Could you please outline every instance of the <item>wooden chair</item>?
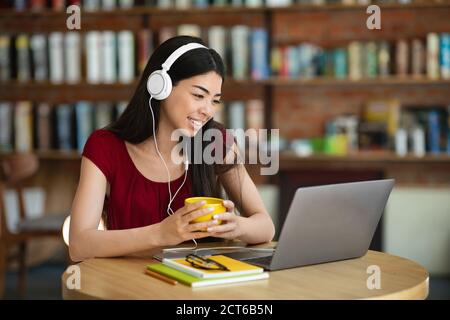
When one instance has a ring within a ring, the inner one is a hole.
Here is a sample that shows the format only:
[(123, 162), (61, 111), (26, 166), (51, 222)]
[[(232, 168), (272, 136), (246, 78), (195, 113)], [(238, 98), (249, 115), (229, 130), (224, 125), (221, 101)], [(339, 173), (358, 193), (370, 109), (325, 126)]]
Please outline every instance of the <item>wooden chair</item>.
[[(39, 167), (39, 162), (37, 157), (32, 154), (13, 154), (0, 158), (0, 299), (4, 296), (5, 276), (10, 258), (18, 259), (19, 269), (18, 291), (21, 297), (25, 297), (26, 289), (26, 262), (27, 242), (32, 239), (46, 237), (52, 237), (62, 239), (61, 232), (63, 223), (65, 218), (69, 213), (65, 215), (43, 215), (42, 217), (31, 219), (26, 217), (23, 187), (25, 181), (36, 173)], [(17, 231), (13, 232), (9, 230), (6, 218), (7, 215), (4, 200), (4, 191), (7, 189), (14, 189), (17, 193), (19, 204), (19, 222), (17, 226)], [(10, 249), (18, 245), (18, 250), (16, 255), (10, 255)]]

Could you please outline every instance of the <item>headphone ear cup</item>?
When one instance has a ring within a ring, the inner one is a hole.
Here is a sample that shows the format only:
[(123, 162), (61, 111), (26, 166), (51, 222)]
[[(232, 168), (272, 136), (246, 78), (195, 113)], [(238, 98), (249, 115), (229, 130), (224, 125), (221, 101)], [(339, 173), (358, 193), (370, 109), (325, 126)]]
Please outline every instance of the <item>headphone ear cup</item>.
[(154, 99), (159, 100), (163, 100), (167, 98), (170, 94), (172, 89), (172, 83), (170, 77), (165, 70), (155, 70), (149, 77), (147, 83), (147, 89), (149, 93)]
[(170, 76), (164, 70), (163, 74), (165, 81), (165, 86), (161, 95), (161, 96), (160, 100), (164, 100), (164, 99), (168, 98), (171, 93), (172, 89), (172, 82)]

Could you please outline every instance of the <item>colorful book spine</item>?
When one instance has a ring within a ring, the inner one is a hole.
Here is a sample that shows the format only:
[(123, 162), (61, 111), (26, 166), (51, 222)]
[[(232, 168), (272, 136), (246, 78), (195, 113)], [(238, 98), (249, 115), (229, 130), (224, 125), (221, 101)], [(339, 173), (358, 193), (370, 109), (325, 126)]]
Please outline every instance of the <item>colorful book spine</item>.
[(348, 67), (347, 62), (348, 61), (346, 48), (338, 48), (334, 50), (333, 58), (334, 56), (334, 76), (338, 79), (342, 79), (347, 77), (347, 71)]
[(377, 58), (377, 46), (375, 42), (368, 42), (365, 46), (365, 71), (364, 73), (365, 77), (369, 78), (373, 78), (377, 76), (378, 63)]
[(286, 60), (287, 62), (287, 66), (288, 76), (291, 78), (295, 78), (299, 77), (300, 73), (300, 53), (298, 47), (294, 46), (288, 46), (286, 52), (287, 56)]
[(440, 37), (440, 57), (441, 77), (444, 79), (450, 79), (450, 33), (442, 33)]
[(428, 112), (427, 118), (428, 124), (428, 138), (429, 152), (435, 154), (440, 152), (440, 130), (439, 113), (437, 110), (433, 110)]
[(251, 37), (250, 41), (251, 45), (251, 71), (252, 79), (257, 80), (261, 80), (269, 78), (269, 68), (268, 64), (269, 58), (269, 45), (268, 34), (266, 30), (262, 28), (256, 28), (251, 33)]
[(447, 132), (446, 147), (446, 151), (449, 155), (450, 153), (450, 105), (448, 105), (447, 108)]
[(427, 72), (428, 78), (433, 79), (438, 79), (439, 77), (439, 36), (435, 33), (429, 33), (427, 36)]

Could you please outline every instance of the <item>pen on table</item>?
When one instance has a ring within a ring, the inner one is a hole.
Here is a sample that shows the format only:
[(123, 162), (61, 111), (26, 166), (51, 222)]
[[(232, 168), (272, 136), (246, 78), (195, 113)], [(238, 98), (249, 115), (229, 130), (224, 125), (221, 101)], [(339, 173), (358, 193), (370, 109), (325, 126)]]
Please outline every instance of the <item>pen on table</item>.
[(158, 273), (151, 271), (147, 269), (145, 269), (145, 272), (146, 274), (158, 279), (166, 282), (170, 284), (175, 285), (179, 282), (168, 277), (162, 275)]

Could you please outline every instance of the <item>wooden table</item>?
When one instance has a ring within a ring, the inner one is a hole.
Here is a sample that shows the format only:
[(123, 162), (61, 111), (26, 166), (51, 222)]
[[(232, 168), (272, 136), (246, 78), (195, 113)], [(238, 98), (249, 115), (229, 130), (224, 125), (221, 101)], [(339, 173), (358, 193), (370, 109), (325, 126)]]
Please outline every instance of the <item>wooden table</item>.
[[(366, 255), (360, 258), (270, 272), (270, 278), (251, 282), (231, 284), (193, 289), (182, 284), (172, 285), (144, 274), (145, 266), (156, 261), (151, 258), (155, 252), (144, 255), (119, 258), (98, 258), (87, 260), (79, 264), (81, 289), (69, 289), (66, 285), (67, 278), (73, 274), (65, 272), (62, 276), (62, 294), (64, 299), (208, 299), (234, 300), (239, 299), (289, 299), (424, 299), (428, 296), (429, 278), (427, 270), (418, 264), (407, 259), (375, 251), (369, 251)], [(369, 266), (378, 266), (381, 272), (380, 289), (368, 289), (367, 281), (373, 274)]]

